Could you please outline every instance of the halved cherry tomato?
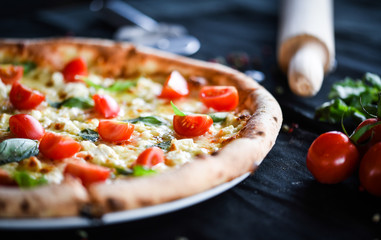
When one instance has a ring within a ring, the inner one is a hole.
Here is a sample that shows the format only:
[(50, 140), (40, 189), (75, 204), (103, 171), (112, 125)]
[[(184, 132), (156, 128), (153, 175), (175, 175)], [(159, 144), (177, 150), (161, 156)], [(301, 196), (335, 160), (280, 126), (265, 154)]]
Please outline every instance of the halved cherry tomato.
[(84, 59), (79, 57), (80, 58), (76, 58), (67, 63), (66, 65), (62, 71), (62, 73), (66, 82), (81, 82), (83, 81), (76, 76), (87, 76), (88, 72), (87, 71), (87, 65)]
[(40, 122), (33, 117), (29, 115), (25, 114), (17, 114), (10, 117), (9, 122), (10, 131), (16, 136), (22, 138), (26, 138), (36, 140), (40, 140), (43, 136), (45, 132), (45, 131)]
[(215, 109), (217, 111), (230, 111), (236, 108), (238, 104), (239, 101), (238, 92), (236, 88), (232, 86), (206, 86), (201, 89), (200, 94), (200, 98), (201, 100), (207, 107)]
[(183, 136), (188, 137), (194, 137), (202, 135), (209, 130), (210, 126), (214, 123), (211, 117), (207, 115), (195, 114), (194, 115), (190, 115), (182, 116), (174, 115), (173, 120), (173, 126), (176, 133)]
[(164, 154), (163, 150), (157, 147), (152, 147), (144, 150), (138, 157), (135, 164), (145, 166), (150, 168), (151, 167), (156, 165), (162, 162), (164, 162)]
[(184, 77), (177, 71), (173, 71), (167, 79), (163, 86), (163, 88), (161, 93), (158, 97), (169, 99), (177, 99), (188, 95), (189, 93), (189, 89), (188, 84)]
[(110, 169), (100, 166), (94, 164), (78, 162), (69, 162), (66, 166), (64, 172), (64, 174), (68, 174), (78, 178), (81, 179), (83, 185), (87, 187), (88, 186), (96, 182), (102, 182), (108, 179), (110, 175)]
[(46, 132), (48, 133), (45, 133), (41, 140), (39, 147), (40, 152), (46, 157), (54, 160), (58, 160), (71, 157), (81, 149), (81, 144), (69, 137), (57, 134), (50, 132)]
[(330, 184), (338, 183), (344, 180), (353, 173), (358, 165), (359, 159), (359, 153), (356, 147), (345, 134), (335, 131), (331, 131), (321, 135), (316, 139), (314, 141), (309, 148), (306, 161), (307, 167), (314, 177), (320, 182)]
[(8, 65), (6, 66), (1, 66), (0, 69), (0, 77), (1, 81), (5, 84), (12, 84), (22, 78), (23, 74), (23, 68), (22, 66)]
[(130, 138), (134, 130), (134, 125), (130, 123), (117, 121), (109, 120), (100, 120), (98, 127), (98, 132), (100, 136), (104, 141), (117, 143), (126, 141)]
[(45, 100), (45, 96), (40, 93), (40, 92), (27, 88), (17, 81), (12, 85), (12, 87), (10, 93), (10, 101), (15, 108), (21, 110), (28, 110), (36, 108), (39, 104)]
[(106, 95), (96, 94), (92, 96), (95, 104), (95, 110), (101, 115), (105, 118), (113, 118), (117, 116), (120, 110), (120, 109), (117, 102), (110, 96)]
[(368, 192), (372, 194), (377, 196), (381, 196), (381, 142), (373, 145), (366, 153), (363, 157), (360, 163), (359, 174), (359, 178), (362, 185)]

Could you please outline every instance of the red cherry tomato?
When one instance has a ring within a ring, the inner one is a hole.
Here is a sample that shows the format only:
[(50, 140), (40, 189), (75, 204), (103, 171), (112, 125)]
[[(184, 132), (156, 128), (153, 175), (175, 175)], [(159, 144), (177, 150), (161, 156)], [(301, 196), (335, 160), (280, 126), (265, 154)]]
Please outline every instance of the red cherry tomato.
[(163, 162), (164, 162), (164, 153), (161, 148), (156, 147), (152, 147), (144, 150), (138, 157), (135, 164), (145, 166), (150, 168), (151, 167)]
[(207, 107), (215, 109), (217, 111), (229, 111), (234, 110), (237, 106), (239, 101), (238, 92), (236, 88), (232, 86), (206, 86), (201, 89), (200, 94), (200, 98), (201, 100)]
[(81, 149), (81, 145), (76, 141), (69, 137), (49, 132), (45, 133), (41, 140), (39, 147), (40, 152), (46, 157), (54, 160), (58, 160), (71, 157)]
[(363, 157), (360, 163), (359, 174), (360, 181), (363, 187), (370, 193), (377, 196), (381, 196), (381, 142), (373, 145), (366, 153)]
[(20, 83), (16, 81), (12, 86), (10, 93), (10, 101), (15, 108), (21, 110), (30, 110), (35, 108), (45, 100), (45, 96), (40, 93), (37, 91), (32, 90), (24, 86)]
[(17, 114), (11, 117), (10, 116), (9, 123), (10, 131), (16, 136), (22, 138), (26, 138), (36, 140), (40, 140), (44, 134), (46, 132), (45, 131), (40, 122), (33, 117), (29, 115), (25, 114)]
[(113, 118), (117, 116), (120, 110), (120, 109), (117, 102), (110, 96), (106, 95), (96, 94), (92, 96), (95, 104), (95, 110), (101, 115), (105, 118)]
[(104, 141), (117, 143), (127, 141), (131, 136), (134, 130), (134, 125), (130, 123), (110, 120), (101, 120), (99, 123), (98, 128), (98, 132), (100, 136)]
[(110, 175), (110, 171), (108, 168), (88, 163), (76, 162), (69, 162), (66, 166), (64, 172), (64, 174), (68, 174), (77, 178), (81, 179), (83, 185), (87, 187), (88, 186), (94, 183), (98, 182), (102, 182), (108, 179)]
[(307, 163), (307, 167), (314, 177), (320, 182), (330, 184), (338, 183), (344, 180), (352, 174), (358, 165), (359, 159), (359, 153), (356, 147), (345, 134), (335, 131), (328, 132), (321, 135), (313, 142), (308, 151), (306, 163)]
[(0, 77), (1, 81), (5, 84), (12, 84), (17, 81), (21, 79), (23, 75), (23, 68), (22, 66), (6, 65), (8, 66), (4, 66), (0, 67)]
[(177, 99), (188, 95), (189, 93), (189, 89), (188, 84), (184, 77), (177, 71), (173, 71), (167, 79), (163, 86), (162, 92), (161, 93), (159, 97), (169, 99)]
[(75, 58), (66, 64), (66, 65), (62, 71), (62, 73), (64, 77), (65, 82), (81, 82), (83, 81), (76, 76), (87, 76), (88, 72), (87, 71), (87, 65), (84, 59), (82, 58)]
[[(381, 141), (381, 125), (376, 125), (378, 126), (374, 126), (371, 130), (368, 130), (364, 135), (363, 134), (359, 140), (359, 143), (366, 141), (372, 136), (372, 138), (369, 144), (366, 144), (369, 146)], [(369, 118), (360, 123), (356, 129), (357, 132), (361, 127), (379, 122), (379, 120), (375, 118)], [(373, 133), (373, 137), (372, 135)]]
[(213, 121), (211, 117), (207, 115), (202, 115), (194, 114), (196, 115), (192, 115), (182, 116), (174, 115), (173, 120), (173, 126), (176, 133), (182, 136), (189, 137), (194, 137), (202, 135), (208, 131), (210, 127), (213, 123)]

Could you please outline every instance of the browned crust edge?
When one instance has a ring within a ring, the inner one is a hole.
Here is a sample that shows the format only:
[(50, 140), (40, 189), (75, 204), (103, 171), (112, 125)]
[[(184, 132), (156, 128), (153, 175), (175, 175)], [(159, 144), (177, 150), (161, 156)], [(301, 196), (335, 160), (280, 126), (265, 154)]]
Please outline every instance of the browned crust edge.
[[(39, 65), (59, 70), (65, 63), (65, 59), (79, 55), (85, 56), (91, 67), (101, 74), (116, 77), (134, 76), (140, 73), (151, 74), (168, 74), (173, 70), (177, 70), (186, 76), (197, 75), (205, 77), (212, 85), (235, 85), (240, 93), (240, 101), (239, 108), (249, 110), (252, 114), (246, 125), (240, 133), (240, 138), (231, 142), (219, 151), (217, 155), (198, 159), (179, 168), (157, 176), (124, 180), (118, 180), (110, 184), (103, 183), (92, 185), (88, 190), (88, 196), (81, 187), (68, 188), (66, 183), (36, 188), (31, 190), (23, 190), (0, 187), (0, 217), (44, 217), (77, 215), (82, 205), (90, 199), (95, 214), (100, 214), (157, 204), (189, 196), (206, 190), (235, 178), (247, 172), (254, 171), (274, 145), (282, 122), (282, 113), (279, 105), (271, 94), (261, 86), (250, 78), (243, 74), (230, 68), (220, 65), (187, 58), (156, 50), (107, 40), (79, 38), (58, 38), (60, 39), (11, 40), (0, 40), (0, 52), (12, 58), (16, 55), (19, 61), (30, 60), (34, 61)], [(29, 206), (28, 212), (20, 211), (22, 203), (26, 198)], [(52, 196), (51, 200), (40, 201), (48, 195)], [(2, 208), (1, 202), (6, 202), (6, 206)]]

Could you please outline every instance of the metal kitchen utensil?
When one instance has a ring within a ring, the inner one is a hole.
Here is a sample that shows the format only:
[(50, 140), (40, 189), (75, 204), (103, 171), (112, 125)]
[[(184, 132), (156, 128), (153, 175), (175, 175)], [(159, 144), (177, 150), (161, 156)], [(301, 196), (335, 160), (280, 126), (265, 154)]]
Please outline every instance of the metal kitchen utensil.
[[(122, 24), (125, 26), (120, 27), (115, 34), (115, 38), (118, 40), (129, 41), (135, 44), (147, 46), (174, 53), (184, 55), (190, 55), (196, 53), (200, 47), (200, 41), (195, 37), (187, 34), (187, 30), (182, 26), (173, 24), (159, 23), (155, 20), (139, 11), (127, 3), (121, 0), (94, 0), (90, 5), (90, 9), (93, 11), (100, 11), (106, 20), (115, 25), (119, 26)], [(125, 24), (131, 22), (137, 26), (126, 26)]]

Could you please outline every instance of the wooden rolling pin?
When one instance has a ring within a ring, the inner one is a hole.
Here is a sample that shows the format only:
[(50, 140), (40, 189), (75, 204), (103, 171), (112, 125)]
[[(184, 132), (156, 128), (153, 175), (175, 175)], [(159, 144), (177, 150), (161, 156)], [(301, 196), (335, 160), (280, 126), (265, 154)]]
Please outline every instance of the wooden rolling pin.
[(281, 68), (288, 76), (289, 86), (294, 93), (301, 96), (313, 96), (320, 90), (323, 80), (325, 74), (331, 70), (334, 64), (335, 54), (333, 20), (333, 4), (332, 0), (282, 0), (281, 2), (278, 44), (278, 61)]

